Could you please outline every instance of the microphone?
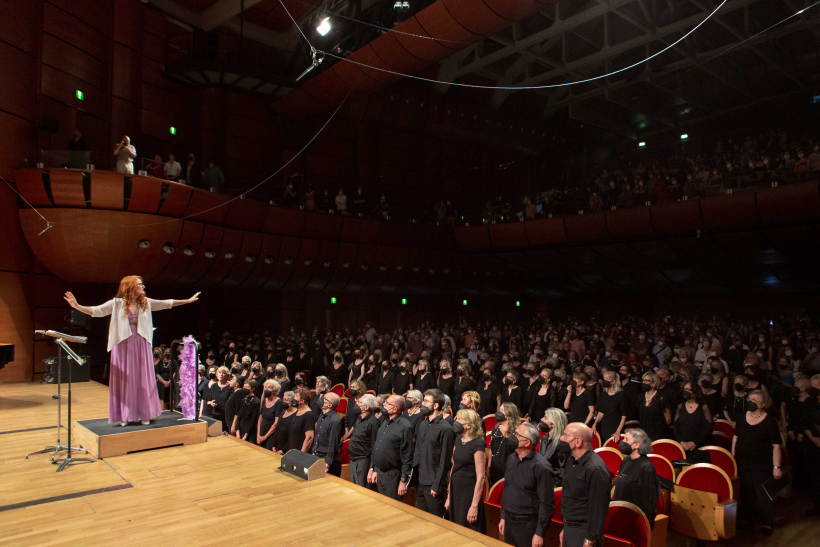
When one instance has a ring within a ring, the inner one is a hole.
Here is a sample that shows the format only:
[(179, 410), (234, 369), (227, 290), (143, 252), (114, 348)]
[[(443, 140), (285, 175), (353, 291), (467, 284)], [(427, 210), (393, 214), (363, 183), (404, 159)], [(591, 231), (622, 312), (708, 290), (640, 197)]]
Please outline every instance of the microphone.
[(79, 336), (66, 334), (51, 330), (34, 330), (35, 335), (52, 337), (62, 339), (65, 341), (76, 343), (83, 344), (87, 343), (87, 337), (83, 336)]
[(47, 223), (46, 227), (37, 234), (38, 237), (41, 236), (50, 230), (54, 227), (54, 225), (50, 223)]

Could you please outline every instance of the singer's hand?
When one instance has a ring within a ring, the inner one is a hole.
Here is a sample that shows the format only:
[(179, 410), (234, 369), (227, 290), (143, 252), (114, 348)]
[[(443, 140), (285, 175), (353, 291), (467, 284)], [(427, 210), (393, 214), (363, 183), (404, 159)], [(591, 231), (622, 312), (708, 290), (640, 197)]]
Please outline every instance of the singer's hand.
[(70, 307), (75, 308), (77, 305), (77, 301), (72, 292), (68, 291), (66, 291), (64, 295), (64, 298), (70, 306)]
[(199, 296), (201, 293), (201, 291), (197, 291), (190, 299), (189, 297), (189, 302), (193, 303), (194, 302), (198, 301), (199, 297)]

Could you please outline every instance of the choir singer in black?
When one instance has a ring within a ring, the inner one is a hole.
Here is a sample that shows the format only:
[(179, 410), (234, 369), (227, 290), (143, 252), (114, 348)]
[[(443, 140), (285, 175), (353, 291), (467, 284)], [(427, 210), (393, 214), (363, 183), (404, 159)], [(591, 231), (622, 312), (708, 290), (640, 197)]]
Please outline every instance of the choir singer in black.
[(371, 464), (367, 477), (367, 483), (376, 484), (379, 493), (398, 500), (405, 495), (411, 474), (413, 460), (412, 439), (412, 429), (407, 419), (402, 416), (404, 408), (404, 397), (397, 395), (391, 395), (383, 404), (384, 409), (387, 413), (387, 418), (380, 425), (373, 448), (371, 458)]
[(544, 536), (554, 510), (554, 504), (552, 470), (546, 459), (534, 450), (539, 438), (539, 432), (532, 423), (521, 423), (516, 427), (514, 435), (517, 442), (516, 451), (508, 456), (505, 468), (501, 518), (499, 522), (499, 533), (506, 543), (520, 547), (538, 547), (544, 545)]

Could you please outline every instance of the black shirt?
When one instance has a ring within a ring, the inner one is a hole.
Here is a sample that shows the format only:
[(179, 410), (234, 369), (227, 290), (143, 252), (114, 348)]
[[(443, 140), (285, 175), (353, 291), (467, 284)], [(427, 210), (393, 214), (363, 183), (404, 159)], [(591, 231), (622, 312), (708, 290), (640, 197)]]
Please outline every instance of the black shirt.
[(441, 493), (446, 491), (455, 435), (451, 425), (440, 415), (432, 420), (424, 419), (418, 425), (413, 461), (413, 466), (418, 466), (419, 472), (419, 485), (430, 486), (432, 490)]
[(480, 397), (479, 414), (482, 417), (496, 412), (498, 405), (499, 386), (496, 382), (492, 382), (488, 386), (482, 381), (476, 391), (478, 392)]
[(408, 391), (413, 378), (411, 374), (407, 373), (406, 371), (403, 373), (400, 371), (393, 376), (393, 393), (403, 395)]
[(607, 513), (610, 499), (610, 474), (605, 464), (597, 454), (590, 450), (577, 460), (569, 456), (565, 465), (561, 507), (563, 520), (572, 523), (586, 523), (590, 535), (586, 539), (596, 541), (603, 534), (605, 517)]
[[(233, 392), (232, 388), (228, 385), (220, 387), (218, 382), (214, 382), (210, 387), (206, 388), (203, 398), (205, 402), (203, 413), (204, 415), (222, 419), (225, 415), (225, 404), (230, 396)], [(216, 400), (216, 407), (212, 407), (206, 403), (212, 400)]]
[(311, 450), (314, 455), (324, 457), (326, 464), (329, 465), (338, 460), (340, 444), (340, 440), (343, 432), (341, 420), (335, 410), (328, 411), (330, 412), (320, 414), (315, 423), (314, 429), (315, 433)]
[(579, 394), (577, 390), (574, 390), (570, 398), (568, 423), (575, 422), (586, 422), (590, 406), (595, 407), (595, 399), (594, 394), (589, 388), (585, 388), (583, 392)]
[(392, 371), (388, 369), (378, 376), (378, 385), (377, 394), (392, 394), (393, 392), (394, 376)]
[(448, 378), (445, 378), (441, 375), (438, 380), (437, 386), (445, 395), (449, 396), (452, 402), (454, 399), (456, 379), (453, 375)]
[(514, 386), (510, 386), (504, 385), (501, 390), (501, 403), (510, 402), (515, 404), (521, 414), (522, 414), (527, 410), (523, 408), (524, 392), (524, 388), (516, 385)]
[(536, 423), (544, 416), (545, 410), (555, 406), (555, 390), (551, 385), (547, 385), (547, 389), (544, 395), (539, 395), (542, 385), (540, 382), (534, 387), (530, 398), (530, 402), (527, 413), (530, 418), (530, 420)]
[(744, 470), (764, 472), (771, 472), (773, 464), (773, 445), (782, 443), (776, 420), (767, 413), (764, 419), (758, 425), (751, 425), (747, 422), (745, 414), (740, 415), (736, 425), (735, 435), (738, 437), (735, 446), (735, 457), (740, 475)]
[[(535, 534), (543, 537), (548, 526), (554, 510), (554, 501), (552, 471), (550, 464), (538, 453), (531, 451), (522, 459), (514, 452), (509, 455), (506, 462), (504, 477), (505, 481), (502, 502), (502, 518), (510, 520), (510, 515), (530, 515), (537, 519)], [(514, 522), (507, 522), (506, 526), (515, 526)]]
[(703, 410), (704, 404), (699, 404), (694, 412), (690, 413), (686, 408), (686, 403), (681, 403), (673, 427), (677, 442), (694, 442), (697, 448), (709, 444), (712, 430), (712, 423), (707, 420)]
[(423, 394), (427, 390), (436, 387), (435, 380), (432, 374), (426, 371), (423, 375), (418, 373), (415, 378), (414, 385), (414, 389), (419, 390)]
[(635, 460), (628, 456), (621, 463), (616, 479), (613, 500), (628, 501), (638, 506), (646, 515), (651, 527), (654, 527), (655, 515), (659, 493), (659, 485), (654, 466), (646, 456), (641, 456)]
[(665, 415), (665, 411), (670, 408), (668, 402), (658, 390), (652, 398), (647, 407), (646, 400), (647, 393), (643, 393), (639, 400), (640, 405), (638, 410), (639, 422), (641, 426), (652, 440), (656, 440), (670, 437), (670, 429), (666, 421)]
[(490, 462), (490, 485), (492, 485), (503, 477), (506, 467), (506, 461), (508, 456), (515, 451), (518, 445), (516, 437), (512, 435), (506, 438), (501, 432), (497, 424), (492, 431), (490, 449), (491, 449)]
[(379, 428), (373, 448), (371, 458), (371, 466), (376, 472), (400, 469), (402, 478), (406, 479), (410, 477), (413, 459), (412, 442), (412, 431), (408, 420), (400, 415), (392, 419), (387, 419), (383, 421)]
[(283, 422), (285, 438), (285, 445), (283, 452), (293, 449), (297, 450), (301, 450), (307, 432), (314, 430), (315, 416), (312, 411), (309, 410), (300, 415), (296, 411), (291, 415), (289, 420)]
[(242, 436), (248, 434), (248, 440), (252, 440), (256, 438), (256, 432), (259, 413), (260, 401), (256, 396), (252, 395), (243, 397), (237, 404), (237, 428)]
[(364, 418), (360, 416), (356, 419), (350, 438), (350, 442), (348, 446), (348, 452), (352, 461), (366, 458), (370, 459), (379, 429), (379, 421), (370, 413)]
[(601, 436), (602, 443), (613, 435), (620, 423), (621, 418), (626, 416), (623, 391), (617, 392), (611, 395), (602, 390), (596, 402), (596, 413), (601, 412), (603, 415), (599, 422), (597, 428)]

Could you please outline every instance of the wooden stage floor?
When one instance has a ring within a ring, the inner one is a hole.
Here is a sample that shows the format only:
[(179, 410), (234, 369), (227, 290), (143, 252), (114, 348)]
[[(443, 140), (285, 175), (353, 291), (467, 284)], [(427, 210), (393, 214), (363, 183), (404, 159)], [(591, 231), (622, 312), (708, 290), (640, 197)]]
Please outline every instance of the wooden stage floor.
[[(58, 474), (48, 455), (38, 455), (26, 460), (24, 455), (55, 443), (56, 406), (51, 397), (57, 386), (37, 384), (0, 384), (0, 461), (5, 469), (0, 480), (0, 545), (105, 544), (130, 545), (243, 545), (432, 545), (501, 545), (496, 541), (332, 476), (307, 483), (275, 470), (280, 458), (269, 452), (228, 437), (213, 437), (203, 444), (165, 448), (72, 465)], [(107, 416), (107, 386), (92, 382), (75, 384), (73, 391), (73, 421)]]

